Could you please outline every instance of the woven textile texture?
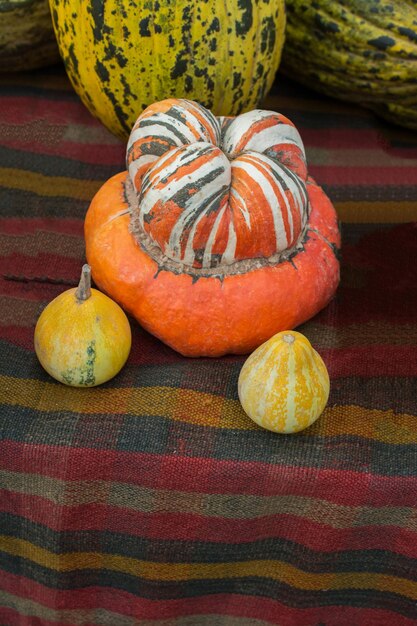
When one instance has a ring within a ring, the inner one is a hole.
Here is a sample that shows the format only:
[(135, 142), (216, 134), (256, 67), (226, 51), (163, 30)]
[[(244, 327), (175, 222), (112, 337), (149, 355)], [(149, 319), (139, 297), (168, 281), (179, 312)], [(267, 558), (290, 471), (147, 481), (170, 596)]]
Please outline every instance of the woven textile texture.
[(186, 360), (132, 323), (133, 347), (127, 365), (114, 380), (96, 389), (73, 389), (55, 382), (40, 368), (33, 349), (34, 324), (44, 306), (65, 289), (76, 284), (84, 258), (83, 219), (92, 195), (106, 179), (124, 168), (124, 146), (91, 117), (72, 90), (61, 66), (47, 70), (2, 78), (0, 101), (1, 268), (0, 317), (0, 626), (410, 626), (417, 622), (417, 261), (417, 134), (388, 125), (364, 110), (319, 96), (280, 77), (264, 107), (281, 111), (297, 124), (305, 143), (311, 173), (333, 199), (342, 221), (342, 281), (336, 297), (325, 310), (300, 328), (322, 355), (331, 376), (331, 395), (324, 415), (310, 428), (295, 436), (280, 436), (258, 428), (244, 414), (237, 398), (237, 379), (244, 357)]

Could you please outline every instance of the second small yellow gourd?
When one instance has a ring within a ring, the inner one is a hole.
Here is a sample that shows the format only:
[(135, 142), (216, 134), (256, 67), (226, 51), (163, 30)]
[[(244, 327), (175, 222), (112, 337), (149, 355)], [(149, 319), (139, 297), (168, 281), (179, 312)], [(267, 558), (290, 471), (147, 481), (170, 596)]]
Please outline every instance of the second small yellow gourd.
[(254, 351), (245, 362), (240, 373), (238, 385), (239, 398), (243, 408), (251, 419), (264, 428), (280, 433), (293, 433), (307, 428), (321, 415), (327, 403), (330, 385), (328, 372), (322, 359), (303, 335), (295, 331), (285, 331), (277, 334)]

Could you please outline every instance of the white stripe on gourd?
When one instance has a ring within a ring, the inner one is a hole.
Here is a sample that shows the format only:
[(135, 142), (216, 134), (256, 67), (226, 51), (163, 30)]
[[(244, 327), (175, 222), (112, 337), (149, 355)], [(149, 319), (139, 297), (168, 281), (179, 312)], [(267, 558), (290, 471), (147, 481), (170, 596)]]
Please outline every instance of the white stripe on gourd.
[[(174, 256), (174, 260), (186, 262), (181, 257), (181, 240), (184, 233), (186, 222), (200, 217), (198, 210), (203, 201), (213, 193), (223, 186), (227, 187), (230, 182), (230, 168), (224, 168), (217, 178), (204, 187), (200, 188), (198, 192), (192, 196), (186, 204), (182, 213), (171, 232), (170, 239), (168, 243), (169, 249), (173, 251)], [(207, 168), (205, 167), (198, 170), (201, 175), (202, 172), (204, 178), (204, 171)], [(210, 206), (207, 206), (204, 211), (205, 215), (209, 211)], [(198, 178), (195, 183), (198, 184)]]
[[(150, 212), (157, 202), (162, 200), (167, 201), (176, 193), (177, 193), (187, 184), (193, 183), (197, 184), (198, 180), (193, 178), (195, 171), (187, 175), (188, 181), (174, 176), (180, 169), (192, 164), (196, 159), (201, 157), (205, 152), (215, 150), (214, 145), (200, 142), (197, 149), (196, 144), (192, 144), (173, 149), (162, 156), (147, 173), (143, 179), (139, 197), (141, 220), (143, 223), (143, 216)], [(226, 157), (217, 149), (219, 153), (223, 158), (215, 167), (225, 165), (224, 161), (228, 163)], [(172, 178), (172, 181), (168, 183), (163, 183), (163, 180)], [(198, 178), (202, 177), (201, 171), (198, 170), (199, 174)]]
[[(195, 233), (198, 223), (210, 210), (216, 199), (205, 207), (204, 211), (199, 210), (203, 202), (224, 187), (226, 191), (230, 185), (231, 169), (226, 156), (217, 148), (211, 144), (205, 144), (200, 142), (197, 149), (195, 144), (175, 149), (177, 153), (175, 158), (166, 167), (162, 167), (157, 175), (153, 176), (153, 168), (144, 177), (140, 202), (140, 221), (143, 228), (146, 217), (159, 203), (166, 204), (187, 184), (195, 188), (196, 192), (191, 194), (185, 202), (180, 216), (172, 230), (164, 252), (168, 256), (174, 260), (185, 263), (190, 264), (190, 242)], [(192, 163), (206, 153), (213, 155), (211, 160), (189, 173), (184, 177), (174, 177), (178, 170)], [(181, 243), (186, 225), (190, 220), (193, 224), (187, 241), (185, 258), (181, 257)], [(205, 184), (201, 183), (209, 174), (218, 170), (216, 178)], [(166, 184), (161, 184), (162, 178), (174, 178)], [(172, 158), (174, 150), (165, 155), (165, 160)], [(159, 167), (159, 160), (155, 167)], [(193, 249), (193, 262), (195, 253)]]
[(308, 196), (304, 185), (299, 177), (292, 172), (289, 168), (265, 155), (256, 153), (256, 161), (264, 164), (264, 168), (267, 173), (271, 172), (276, 176), (275, 181), (284, 197), (289, 216), (290, 222), (292, 225), (293, 217), (293, 213), (289, 210), (289, 206), (282, 183), (286, 185), (296, 202), (303, 227), (305, 225), (308, 215)]
[[(298, 187), (285, 166), (278, 164), (267, 156), (256, 153), (248, 152), (232, 161), (232, 188), (233, 186), (233, 170), (236, 168), (241, 168), (251, 175), (251, 178), (260, 185), (265, 195), (265, 199), (269, 206), (273, 217), (277, 246), (276, 251), (281, 252), (287, 248), (293, 242), (294, 238), (297, 234), (294, 233), (294, 216), (282, 183), (286, 185), (290, 191), (296, 203), (302, 225), (306, 223), (308, 204), (307, 196), (304, 192), (303, 198), (299, 191), (303, 188), (302, 184)], [(289, 225), (291, 230), (291, 235), (289, 240), (286, 236), (282, 212), (282, 206), (269, 180), (271, 175), (280, 192), (283, 201), (287, 211)], [(255, 208), (246, 205), (247, 211)], [(262, 173), (255, 165), (262, 167)], [(246, 161), (252, 160), (252, 164)]]
[[(261, 187), (265, 200), (269, 207), (272, 215), (274, 225), (276, 244), (278, 253), (288, 247), (288, 241), (286, 236), (282, 213), (275, 191), (267, 179), (254, 164), (248, 163), (247, 161), (243, 162), (238, 158), (232, 162), (232, 170), (238, 169), (242, 169), (250, 175), (251, 179)], [(288, 203), (284, 193), (284, 201), (287, 207), (288, 214), (291, 212)], [(246, 203), (247, 209), (251, 212), (252, 207)], [(253, 157), (249, 154), (246, 154), (245, 157)]]
[[(140, 168), (151, 163), (149, 151), (143, 154), (129, 164), (129, 155), (136, 143), (147, 139), (150, 143), (159, 139), (179, 147), (188, 143), (203, 142), (220, 143), (221, 133), (220, 125), (211, 112), (196, 103), (185, 100), (177, 100), (178, 104), (171, 104), (166, 111), (158, 111), (152, 112), (152, 106), (147, 109), (138, 119), (133, 128), (127, 144), (127, 167), (131, 178), (134, 183), (136, 174)], [(135, 186), (138, 193), (140, 192), (140, 181), (137, 181)], [(203, 118), (205, 125), (201, 123), (199, 117)], [(162, 155), (156, 154), (154, 161)], [(186, 122), (190, 123), (189, 127)]]
[[(237, 116), (228, 126), (222, 139), (222, 145), (224, 150), (230, 154), (234, 154), (245, 150), (253, 150), (259, 152), (264, 152), (269, 149), (273, 148), (277, 149), (281, 145), (295, 145), (301, 152), (305, 161), (305, 149), (300, 135), (298, 131), (293, 125), (289, 124), (285, 117), (272, 111), (255, 110)], [(244, 137), (253, 127), (257, 123), (271, 118), (276, 124), (253, 134), (245, 142), (241, 141)]]
[(136, 188), (135, 182), (137, 171), (142, 167), (147, 166), (148, 170), (154, 162), (158, 160), (158, 156), (156, 155), (144, 154), (142, 157), (131, 162), (128, 168), (129, 175)]
[[(263, 392), (255, 399), (254, 394), (251, 393), (251, 388), (257, 384), (264, 390), (265, 386), (264, 373), (263, 371), (265, 362), (268, 362), (272, 355), (276, 350), (276, 346), (265, 343), (258, 348), (259, 352), (254, 355), (251, 369), (246, 372), (246, 378), (245, 383), (240, 390), (242, 404), (250, 406), (253, 413), (260, 422), (266, 407), (267, 393)], [(275, 360), (274, 367), (271, 367), (271, 373), (279, 372), (279, 363), (281, 356), (278, 354)]]
[(308, 196), (304, 182), (298, 175), (292, 172), (290, 168), (283, 164), (271, 159), (272, 164), (265, 155), (258, 154), (258, 159), (263, 161), (270, 166), (271, 170), (280, 180), (279, 184), (281, 189), (283, 182), (291, 193), (298, 207), (298, 211), (301, 218), (302, 226), (304, 226), (307, 220), (308, 214)]
[(219, 211), (208, 238), (203, 257), (202, 262), (202, 267), (210, 267), (211, 263), (212, 256), (212, 250), (217, 234), (219, 226), (222, 220), (227, 207), (225, 204)]
[(236, 190), (232, 184), (230, 191), (230, 195), (232, 195), (235, 199), (237, 201), (238, 207), (242, 215), (249, 230), (251, 230), (251, 218), (250, 213), (246, 205), (245, 201)]

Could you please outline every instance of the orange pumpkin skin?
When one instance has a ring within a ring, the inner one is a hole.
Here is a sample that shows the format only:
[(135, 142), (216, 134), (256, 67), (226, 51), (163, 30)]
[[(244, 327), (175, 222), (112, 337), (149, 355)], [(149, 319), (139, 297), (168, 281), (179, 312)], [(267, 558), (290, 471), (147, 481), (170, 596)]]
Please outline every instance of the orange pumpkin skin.
[(190, 273), (178, 273), (159, 267), (157, 262), (146, 253), (130, 231), (130, 212), (125, 193), (125, 184), (128, 178), (127, 172), (122, 172), (108, 180), (96, 194), (87, 213), (85, 225), (86, 253), (96, 284), (136, 318), (145, 329), (185, 356), (206, 356), (217, 357), (228, 353), (244, 354), (252, 351), (275, 334), (295, 327), (312, 317), (325, 306), (333, 296), (339, 281), (339, 265), (337, 253), (341, 243), (334, 207), (321, 188), (310, 177), (306, 183), (310, 206), (310, 214), (302, 248), (289, 259), (238, 274), (193, 277)]

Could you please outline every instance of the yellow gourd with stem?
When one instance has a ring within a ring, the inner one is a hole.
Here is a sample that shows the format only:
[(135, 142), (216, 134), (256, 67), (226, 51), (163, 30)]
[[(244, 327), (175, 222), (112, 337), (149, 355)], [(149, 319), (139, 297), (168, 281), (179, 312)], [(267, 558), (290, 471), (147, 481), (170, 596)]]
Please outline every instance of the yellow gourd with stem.
[(131, 333), (129, 321), (121, 308), (111, 299), (99, 291), (91, 288), (91, 270), (88, 264), (83, 266), (81, 278), (78, 288), (69, 289), (50, 302), (40, 315), (35, 330), (34, 340), (36, 353), (42, 366), (55, 379), (70, 386), (85, 387), (95, 386), (107, 381), (117, 374), (126, 362), (131, 348)]

